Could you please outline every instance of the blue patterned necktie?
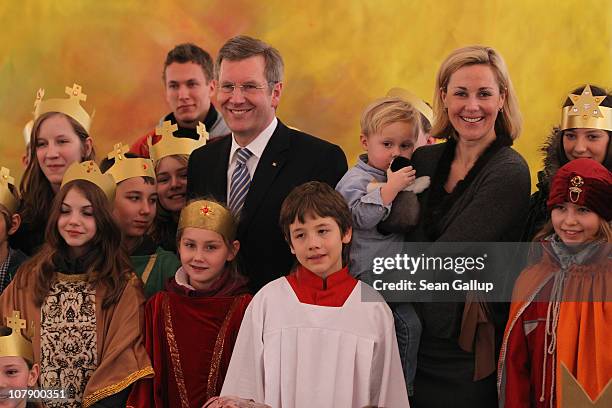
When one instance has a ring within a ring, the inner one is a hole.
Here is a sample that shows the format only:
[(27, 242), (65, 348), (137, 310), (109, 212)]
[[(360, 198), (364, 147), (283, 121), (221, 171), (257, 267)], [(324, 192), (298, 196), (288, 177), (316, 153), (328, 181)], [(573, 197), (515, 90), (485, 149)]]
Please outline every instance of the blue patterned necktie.
[(236, 166), (234, 169), (231, 180), (229, 200), (229, 208), (234, 216), (238, 216), (243, 206), (251, 181), (248, 169), (246, 163), (249, 158), (254, 154), (246, 148), (238, 148), (235, 153), (237, 157)]

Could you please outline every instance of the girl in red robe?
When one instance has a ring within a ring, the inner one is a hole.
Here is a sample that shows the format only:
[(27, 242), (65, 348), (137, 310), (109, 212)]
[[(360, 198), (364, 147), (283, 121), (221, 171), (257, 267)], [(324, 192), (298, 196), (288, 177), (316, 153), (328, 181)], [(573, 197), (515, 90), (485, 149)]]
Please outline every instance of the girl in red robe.
[(502, 408), (609, 406), (612, 401), (612, 337), (610, 333), (612, 326), (612, 233), (610, 224), (612, 217), (612, 173), (595, 160), (579, 157), (559, 169), (553, 180), (547, 206), (551, 214), (551, 222), (535, 237), (541, 241), (542, 255), (538, 262), (524, 270), (516, 282), (511, 309), (500, 356), (498, 384), (500, 403)]
[(202, 407), (209, 398), (219, 395), (244, 313), (251, 299), (246, 284), (246, 279), (238, 273), (235, 261), (240, 245), (236, 238), (236, 222), (228, 210), (216, 202), (200, 199), (189, 204), (181, 212), (178, 227), (177, 244), (182, 266), (168, 282), (165, 291), (159, 292), (148, 301), (145, 311), (145, 343), (155, 371), (154, 379), (141, 380), (133, 390), (127, 407), (170, 407), (175, 408)]

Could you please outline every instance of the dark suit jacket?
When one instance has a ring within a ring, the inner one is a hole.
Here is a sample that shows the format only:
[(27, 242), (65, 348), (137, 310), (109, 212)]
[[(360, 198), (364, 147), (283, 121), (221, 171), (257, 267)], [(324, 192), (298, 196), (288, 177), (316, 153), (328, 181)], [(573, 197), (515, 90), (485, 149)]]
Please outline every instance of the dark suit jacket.
[[(306, 182), (316, 180), (325, 182), (334, 187), (347, 170), (346, 156), (340, 147), (302, 132), (286, 127), (280, 120), (265, 149), (255, 171), (240, 217), (237, 234), (237, 238), (241, 244), (240, 254), (242, 271), (250, 280), (249, 286), (254, 293), (267, 283), (289, 272), (294, 261), (278, 223), (281, 205), (283, 201), (293, 188)], [(216, 140), (194, 151), (189, 158), (187, 193), (189, 198), (211, 198), (223, 203), (227, 202), (227, 174), (232, 140), (230, 135)]]

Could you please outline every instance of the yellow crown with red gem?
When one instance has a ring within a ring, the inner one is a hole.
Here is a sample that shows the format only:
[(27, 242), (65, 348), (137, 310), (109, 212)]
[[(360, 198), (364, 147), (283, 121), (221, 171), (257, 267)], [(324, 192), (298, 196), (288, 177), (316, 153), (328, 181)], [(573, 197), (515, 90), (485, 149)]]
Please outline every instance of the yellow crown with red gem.
[[(12, 329), (11, 335), (0, 336), (0, 357), (21, 357), (33, 364), (34, 359), (32, 343), (24, 337), (21, 331), (22, 329), (26, 329), (26, 321), (20, 318), (20, 311), (13, 311), (12, 316), (6, 318), (7, 326)], [(32, 321), (31, 329), (33, 330), (33, 323)]]
[(69, 98), (59, 99), (51, 99), (43, 100), (45, 90), (41, 88), (37, 93), (35, 102), (34, 121), (43, 114), (49, 112), (58, 112), (66, 114), (74, 119), (88, 132), (90, 128), (93, 115), (86, 112), (79, 102), (87, 100), (87, 95), (82, 93), (82, 87), (76, 83), (71, 87), (65, 87), (65, 92)]
[(155, 174), (153, 162), (151, 159), (138, 158), (129, 158), (124, 155), (129, 152), (129, 146), (121, 143), (114, 144), (114, 149), (106, 156), (114, 161), (113, 165), (104, 174), (110, 174), (114, 179), (116, 184), (130, 178), (142, 176), (143, 177), (150, 177), (155, 179)]
[(573, 103), (573, 106), (567, 106), (563, 108), (562, 115), (561, 130), (576, 128), (582, 128), (599, 129), (608, 131), (612, 131), (612, 108), (601, 106), (600, 105), (607, 96), (593, 96), (590, 85), (586, 85), (581, 95), (569, 94), (568, 96)]
[(95, 162), (91, 161), (86, 161), (79, 163), (75, 162), (67, 169), (64, 175), (61, 186), (62, 187), (71, 181), (76, 180), (86, 180), (98, 186), (104, 193), (111, 203), (114, 202), (115, 191), (116, 187), (115, 181), (110, 174), (103, 174)]
[(199, 121), (196, 129), (199, 136), (197, 140), (189, 138), (176, 137), (172, 134), (178, 130), (178, 126), (170, 121), (164, 121), (161, 126), (155, 128), (156, 134), (162, 138), (153, 145), (151, 136), (147, 141), (149, 148), (150, 155), (156, 165), (164, 157), (172, 155), (190, 155), (196, 149), (205, 145), (209, 138), (205, 125)]
[(214, 231), (222, 235), (226, 240), (231, 241), (235, 240), (237, 226), (234, 218), (228, 209), (214, 201), (206, 200), (198, 200), (190, 203), (182, 209), (178, 225), (178, 231), (187, 227), (191, 227)]
[(14, 190), (15, 186), (15, 182), (14, 178), (10, 174), (10, 169), (1, 166), (0, 171), (0, 204), (4, 206), (8, 210), (11, 215), (17, 210), (18, 205), (18, 201), (14, 194), (11, 191), (11, 185)]

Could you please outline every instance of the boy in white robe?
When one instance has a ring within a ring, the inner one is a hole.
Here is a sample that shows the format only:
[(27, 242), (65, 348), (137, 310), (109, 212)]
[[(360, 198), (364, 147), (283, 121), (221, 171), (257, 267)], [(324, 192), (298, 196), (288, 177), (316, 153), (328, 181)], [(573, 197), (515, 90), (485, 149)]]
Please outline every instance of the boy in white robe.
[(274, 408), (311, 408), (366, 407), (407, 408), (409, 404), (396, 339), (392, 314), (384, 300), (373, 288), (353, 278), (345, 266), (352, 233), (350, 212), (342, 196), (324, 183), (309, 182), (293, 190), (283, 203), (280, 216), (280, 224), (292, 251), (296, 256), (298, 265), (290, 275), (271, 282), (258, 292), (247, 309), (238, 336), (221, 394), (223, 396), (235, 396), (267, 404)]

